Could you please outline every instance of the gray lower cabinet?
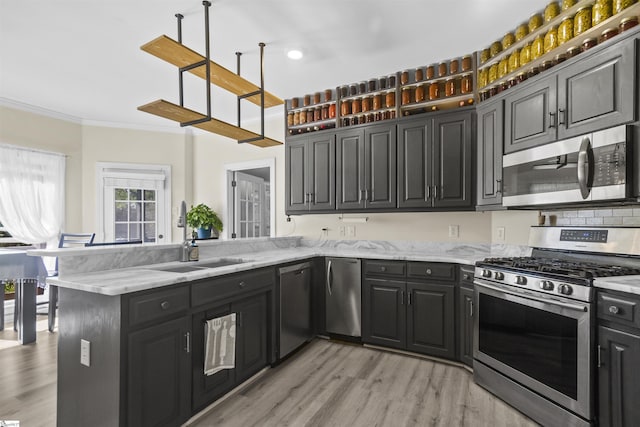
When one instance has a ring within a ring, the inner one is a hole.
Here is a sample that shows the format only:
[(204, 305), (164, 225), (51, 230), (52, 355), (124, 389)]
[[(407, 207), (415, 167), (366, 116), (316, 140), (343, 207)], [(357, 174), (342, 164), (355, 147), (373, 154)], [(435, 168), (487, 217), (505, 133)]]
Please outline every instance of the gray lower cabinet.
[(130, 333), (128, 341), (128, 368), (127, 405), (129, 409), (127, 418), (129, 426), (157, 426), (178, 425), (190, 417), (190, 386), (189, 375), (191, 355), (188, 351), (186, 337), (190, 329), (189, 318), (183, 317)]
[(400, 122), (398, 126), (398, 207), (412, 209), (437, 208), (470, 208), (474, 204), (472, 168), (474, 157), (474, 148), (472, 144), (472, 134), (474, 127), (474, 117), (473, 108), (460, 111), (440, 113)]
[(597, 305), (598, 319), (599, 325), (597, 329), (598, 337), (598, 389), (599, 426), (629, 427), (640, 425), (640, 405), (638, 405), (638, 396), (640, 396), (640, 350), (640, 296), (606, 291), (599, 291)]
[(336, 204), (338, 210), (362, 210), (393, 209), (397, 206), (396, 187), (396, 172), (397, 160), (396, 131), (395, 124), (383, 124), (339, 131), (336, 136)]
[(502, 167), (503, 145), (504, 138), (503, 133), (503, 122), (504, 108), (503, 99), (495, 101), (482, 103), (477, 109), (477, 118), (478, 122), (477, 131), (477, 207), (481, 209), (491, 206), (502, 205)]
[(455, 306), (454, 296), (455, 288), (453, 283), (447, 283), (450, 277), (456, 277), (453, 264), (392, 261), (382, 261), (366, 260), (363, 267), (365, 276), (363, 283), (363, 342), (367, 343), (416, 352), (429, 355), (455, 359), (455, 339), (454, 320)]
[(635, 119), (636, 73), (636, 40), (631, 36), (605, 48), (597, 48), (572, 62), (559, 67), (546, 77), (520, 85), (504, 98), (505, 104), (505, 137), (504, 152), (508, 153), (562, 139), (630, 122)]
[(285, 171), (287, 184), (285, 187), (286, 213), (299, 213), (313, 211), (328, 211), (335, 210), (335, 133), (321, 132), (288, 139), (285, 146)]
[(461, 286), (458, 290), (458, 347), (459, 351), (458, 358), (461, 362), (469, 366), (473, 366), (473, 326), (474, 304), (474, 292), (472, 287), (466, 286)]
[[(193, 359), (191, 372), (192, 382), (192, 411), (197, 412), (275, 360), (273, 356), (273, 324), (275, 275), (271, 269), (253, 272), (236, 274), (194, 284), (192, 290), (192, 304), (198, 307), (192, 318), (193, 340)], [(204, 356), (205, 352), (204, 333), (204, 325), (207, 320), (223, 316), (232, 313), (236, 313), (236, 331), (235, 368), (222, 370), (212, 375), (204, 375)]]

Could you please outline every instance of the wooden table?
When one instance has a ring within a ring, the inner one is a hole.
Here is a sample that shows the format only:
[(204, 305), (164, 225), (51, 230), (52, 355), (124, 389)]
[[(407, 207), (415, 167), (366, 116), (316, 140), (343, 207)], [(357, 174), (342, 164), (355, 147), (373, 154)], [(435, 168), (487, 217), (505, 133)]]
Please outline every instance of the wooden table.
[[(16, 284), (16, 291), (15, 308), (17, 315), (14, 327), (18, 332), (18, 339), (21, 344), (27, 344), (36, 341), (36, 286), (38, 278), (43, 278), (47, 276), (47, 272), (45, 268), (41, 257), (27, 256), (26, 250), (18, 249), (0, 249), (0, 281), (12, 279)], [(0, 307), (0, 330), (4, 329), (4, 284), (1, 291), (2, 303)]]

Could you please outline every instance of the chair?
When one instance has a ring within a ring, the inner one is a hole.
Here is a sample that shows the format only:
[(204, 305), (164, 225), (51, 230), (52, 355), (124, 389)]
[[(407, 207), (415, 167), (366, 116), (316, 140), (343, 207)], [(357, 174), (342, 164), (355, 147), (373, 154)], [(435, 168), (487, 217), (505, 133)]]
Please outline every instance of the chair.
[[(61, 233), (58, 248), (84, 247), (91, 244), (92, 244), (95, 237), (95, 233)], [(56, 312), (58, 300), (58, 291), (57, 286), (49, 285), (48, 328), (52, 333), (55, 325)], [(56, 258), (55, 271), (50, 277), (54, 277), (58, 275), (58, 261)]]

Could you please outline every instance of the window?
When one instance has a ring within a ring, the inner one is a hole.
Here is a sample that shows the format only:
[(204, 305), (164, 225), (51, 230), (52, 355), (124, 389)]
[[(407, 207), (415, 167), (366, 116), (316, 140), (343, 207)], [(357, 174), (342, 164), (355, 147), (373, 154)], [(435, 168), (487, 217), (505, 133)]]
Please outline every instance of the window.
[(99, 163), (97, 172), (98, 178), (98, 198), (99, 230), (96, 238), (105, 242), (140, 241), (146, 243), (161, 243), (170, 241), (169, 227), (170, 209), (170, 166)]

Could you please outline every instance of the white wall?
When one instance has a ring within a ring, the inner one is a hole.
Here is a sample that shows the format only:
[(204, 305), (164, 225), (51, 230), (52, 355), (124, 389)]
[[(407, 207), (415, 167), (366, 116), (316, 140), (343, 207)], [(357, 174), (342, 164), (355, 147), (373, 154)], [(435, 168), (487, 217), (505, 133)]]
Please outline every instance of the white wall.
[[(67, 155), (67, 231), (93, 231), (96, 226), (96, 162), (122, 162), (168, 164), (172, 170), (172, 222), (173, 241), (180, 240), (181, 230), (175, 227), (180, 202), (184, 199), (189, 204), (206, 203), (221, 215), (224, 224), (228, 224), (226, 202), (224, 165), (262, 159), (275, 159), (276, 175), (272, 188), (276, 198), (276, 217), (275, 230), (277, 236), (300, 235), (310, 238), (408, 240), (452, 242), (489, 242), (502, 243), (497, 234), (498, 227), (505, 227), (505, 244), (527, 244), (529, 226), (537, 223), (537, 211), (457, 212), (350, 214), (345, 216), (369, 217), (366, 223), (342, 223), (338, 214), (293, 216), (289, 223), (284, 213), (284, 146), (261, 148), (236, 142), (210, 133), (183, 131), (176, 127), (176, 132), (139, 130), (81, 124), (0, 106), (0, 142), (60, 152)], [(284, 142), (284, 121), (280, 110), (266, 117), (265, 135)], [(354, 226), (355, 236), (340, 236), (340, 226)], [(449, 237), (449, 225), (458, 225), (459, 238)], [(255, 131), (258, 123), (250, 122), (245, 126)], [(325, 235), (322, 228), (329, 229)]]

